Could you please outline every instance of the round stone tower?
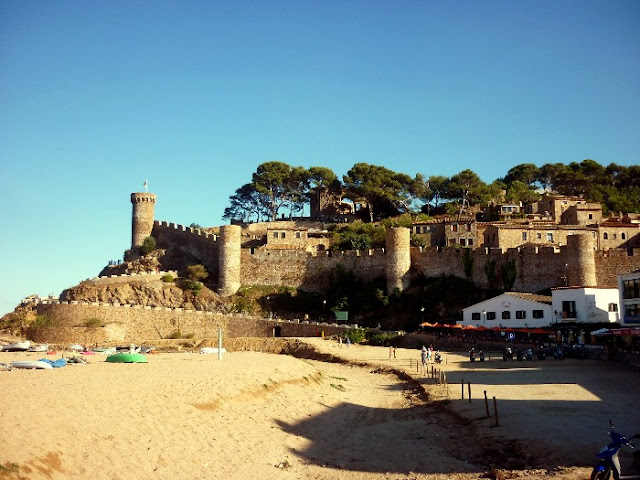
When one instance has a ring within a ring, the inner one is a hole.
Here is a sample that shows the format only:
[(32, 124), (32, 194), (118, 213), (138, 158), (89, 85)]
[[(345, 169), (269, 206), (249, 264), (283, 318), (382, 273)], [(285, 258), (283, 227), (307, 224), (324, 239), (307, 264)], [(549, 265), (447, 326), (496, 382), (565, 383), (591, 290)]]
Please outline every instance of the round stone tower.
[(567, 236), (567, 265), (566, 269), (567, 281), (567, 286), (593, 287), (597, 287), (597, 280), (595, 260), (594, 238), (591, 233), (573, 235)]
[(139, 192), (131, 194), (131, 201), (133, 206), (132, 223), (132, 249), (141, 245), (145, 239), (150, 236), (153, 228), (154, 218), (154, 208), (156, 201), (156, 195), (151, 193), (143, 193)]
[(218, 287), (218, 293), (223, 296), (231, 295), (237, 292), (241, 285), (240, 279), (241, 265), (241, 227), (236, 225), (228, 225), (220, 227), (219, 264)]
[(410, 248), (410, 230), (403, 227), (392, 227), (386, 229), (386, 270), (387, 292), (388, 295), (392, 294), (396, 289), (403, 291), (409, 284), (409, 273), (411, 265)]

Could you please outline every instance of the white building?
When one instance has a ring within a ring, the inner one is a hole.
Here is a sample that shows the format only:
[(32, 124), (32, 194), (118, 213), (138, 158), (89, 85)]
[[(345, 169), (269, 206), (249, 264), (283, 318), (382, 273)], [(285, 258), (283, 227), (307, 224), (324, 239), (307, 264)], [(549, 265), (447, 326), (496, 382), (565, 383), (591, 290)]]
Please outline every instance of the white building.
[(618, 283), (620, 310), (620, 314), (621, 326), (640, 326), (640, 269), (634, 272), (618, 276)]
[(560, 324), (565, 322), (588, 323), (616, 323), (620, 321), (619, 310), (619, 292), (617, 288), (575, 287), (561, 287), (552, 290), (554, 321)]
[(470, 325), (491, 328), (495, 327), (504, 328), (527, 328), (548, 327), (554, 320), (552, 301), (552, 297), (528, 293), (512, 292), (507, 292), (498, 296), (463, 309), (463, 320), (459, 323), (464, 326)]
[[(564, 323), (615, 323), (620, 321), (618, 309), (619, 301), (618, 289), (612, 288), (577, 287), (552, 289), (552, 297), (528, 293), (508, 292), (463, 309), (463, 321), (458, 323), (464, 326), (470, 325), (491, 328), (495, 327), (504, 328), (542, 328)], [(640, 309), (640, 295), (636, 304)], [(640, 271), (637, 276), (640, 280)]]

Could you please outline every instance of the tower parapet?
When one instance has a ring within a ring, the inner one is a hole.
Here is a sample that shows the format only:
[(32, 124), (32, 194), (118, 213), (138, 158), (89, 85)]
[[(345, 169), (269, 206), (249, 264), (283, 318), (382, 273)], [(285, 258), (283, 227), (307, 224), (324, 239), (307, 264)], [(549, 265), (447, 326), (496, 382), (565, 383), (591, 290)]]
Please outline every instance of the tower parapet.
[(241, 227), (236, 225), (228, 225), (220, 227), (219, 273), (218, 278), (218, 293), (223, 296), (231, 295), (237, 292), (241, 285)]
[(156, 195), (151, 193), (141, 192), (131, 193), (131, 202), (133, 206), (132, 221), (132, 240), (131, 249), (141, 246), (144, 240), (151, 235), (154, 223), (154, 208), (156, 201)]
[(387, 259), (386, 268), (387, 294), (392, 294), (394, 290), (398, 289), (401, 291), (408, 287), (410, 282), (409, 273), (411, 266), (410, 243), (410, 229), (401, 227), (392, 227), (386, 229), (386, 239)]

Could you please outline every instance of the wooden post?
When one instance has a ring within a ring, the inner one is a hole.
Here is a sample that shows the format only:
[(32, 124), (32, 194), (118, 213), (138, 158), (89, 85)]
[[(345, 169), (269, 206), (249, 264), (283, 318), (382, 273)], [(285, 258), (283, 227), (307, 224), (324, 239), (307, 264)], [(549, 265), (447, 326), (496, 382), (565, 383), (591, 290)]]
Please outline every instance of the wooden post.
[(222, 360), (222, 344), (223, 338), (222, 331), (222, 327), (219, 328), (218, 348), (218, 359), (219, 361)]
[(469, 381), (468, 384), (468, 399), (470, 404), (472, 402), (471, 397), (471, 385)]
[(495, 425), (496, 427), (499, 426), (498, 412), (497, 405), (496, 397), (494, 395), (493, 399), (494, 407), (495, 421)]
[(464, 399), (464, 388), (465, 384), (464, 383), (464, 379), (462, 379), (461, 382), (462, 391), (461, 392), (462, 394), (461, 398)]
[(489, 417), (490, 417), (490, 415), (488, 403), (487, 394), (486, 389), (484, 392), (485, 405), (486, 411), (486, 416)]

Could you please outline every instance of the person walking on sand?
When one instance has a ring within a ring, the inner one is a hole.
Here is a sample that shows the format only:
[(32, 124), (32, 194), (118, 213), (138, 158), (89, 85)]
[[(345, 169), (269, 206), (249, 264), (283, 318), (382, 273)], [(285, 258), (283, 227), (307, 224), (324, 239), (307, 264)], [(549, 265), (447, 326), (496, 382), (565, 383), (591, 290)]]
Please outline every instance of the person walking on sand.
[(390, 344), (389, 349), (389, 359), (391, 359), (393, 354), (393, 348)]
[(396, 356), (397, 347), (395, 346), (393, 346), (393, 357), (394, 359), (398, 358)]
[(346, 348), (348, 348), (350, 346), (351, 342), (350, 338), (348, 336), (346, 339)]
[(424, 370), (424, 368), (427, 362), (428, 356), (428, 352), (424, 344), (421, 350), (421, 362)]
[(342, 348), (342, 338), (340, 335), (338, 338), (338, 344), (339, 348)]

